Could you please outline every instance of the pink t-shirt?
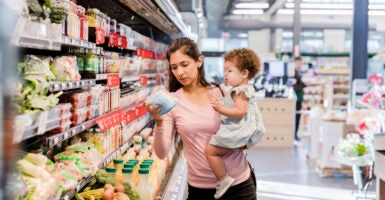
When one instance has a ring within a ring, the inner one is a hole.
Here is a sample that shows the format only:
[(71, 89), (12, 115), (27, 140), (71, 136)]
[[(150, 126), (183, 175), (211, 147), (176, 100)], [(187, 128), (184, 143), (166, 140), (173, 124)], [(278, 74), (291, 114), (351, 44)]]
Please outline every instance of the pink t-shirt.
[[(184, 146), (183, 152), (188, 164), (188, 181), (190, 185), (200, 188), (215, 188), (217, 182), (216, 178), (209, 165), (205, 156), (204, 151), (206, 146), (209, 142), (211, 137), (217, 132), (220, 126), (220, 122), (219, 113), (214, 110), (210, 105), (204, 106), (200, 106), (192, 103), (186, 98), (182, 89), (180, 89), (172, 94), (179, 99), (179, 103), (168, 113), (163, 116), (162, 128), (155, 127), (155, 140), (154, 145), (155, 151), (159, 158), (163, 158), (167, 155), (173, 143), (173, 138), (174, 126), (179, 134)], [(227, 172), (231, 177), (235, 178), (233, 185), (236, 185), (248, 179), (250, 175), (250, 173), (246, 156), (243, 151), (233, 151), (223, 157)], [(218, 88), (213, 88), (213, 92), (218, 98), (222, 97)]]

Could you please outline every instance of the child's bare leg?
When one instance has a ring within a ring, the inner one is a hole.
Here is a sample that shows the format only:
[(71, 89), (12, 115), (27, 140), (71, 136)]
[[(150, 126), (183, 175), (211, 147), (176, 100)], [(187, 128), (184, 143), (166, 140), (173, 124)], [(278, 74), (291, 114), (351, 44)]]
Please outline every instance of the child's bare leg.
[(205, 150), (205, 154), (207, 158), (208, 162), (216, 177), (219, 181), (224, 179), (227, 173), (225, 167), (222, 157), (223, 156), (233, 150), (231, 149), (214, 146), (210, 144), (208, 144)]

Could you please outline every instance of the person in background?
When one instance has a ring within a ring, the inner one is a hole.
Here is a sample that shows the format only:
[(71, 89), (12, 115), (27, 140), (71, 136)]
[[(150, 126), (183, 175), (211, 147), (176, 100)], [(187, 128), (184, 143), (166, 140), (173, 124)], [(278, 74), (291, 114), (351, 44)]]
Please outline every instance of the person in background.
[(241, 48), (230, 51), (224, 55), (224, 80), (226, 84), (232, 87), (226, 98), (222, 98), (224, 104), (215, 97), (211, 97), (211, 104), (216, 111), (223, 115), (221, 127), (216, 134), (211, 138), (210, 143), (206, 148), (206, 157), (218, 181), (215, 195), (215, 199), (219, 199), (224, 194), (234, 181), (232, 177), (227, 174), (225, 166), (222, 159), (227, 153), (241, 149), (248, 145), (252, 145), (260, 141), (265, 131), (261, 115), (259, 112), (256, 101), (254, 97), (255, 91), (252, 85), (248, 84), (249, 80), (255, 77), (260, 71), (260, 60), (253, 50), (245, 48)]
[[(219, 87), (213, 86), (204, 79), (203, 58), (196, 43), (192, 40), (188, 38), (176, 38), (169, 46), (167, 53), (167, 58), (169, 62), (170, 79), (168, 88), (172, 95), (179, 99), (179, 103), (169, 112), (160, 116), (160, 109), (156, 106), (146, 101), (145, 106), (155, 121), (154, 140), (154, 151), (159, 158), (165, 158), (168, 154), (175, 141), (176, 134), (178, 134), (183, 144), (183, 153), (188, 165), (188, 195), (187, 200), (209, 200), (214, 199), (214, 195), (216, 191), (217, 179), (208, 162), (205, 156), (205, 149), (211, 138), (220, 129), (220, 118), (219, 113), (214, 110), (210, 103), (212, 97), (219, 98), (223, 95)], [(234, 178), (234, 182), (227, 192), (219, 199), (238, 200), (256, 200), (256, 184), (254, 174), (249, 166), (246, 155), (243, 151), (231, 151), (222, 158), (228, 175)]]
[(304, 94), (304, 90), (305, 84), (303, 83), (301, 75), (302, 59), (301, 57), (296, 57), (294, 61), (295, 63), (295, 73), (294, 77), (296, 81), (294, 85), (293, 84), (293, 89), (296, 95), (296, 108), (295, 127), (295, 131), (294, 136), (295, 142), (299, 142), (300, 140), (300, 138), (298, 136), (298, 131), (301, 115), (300, 111), (301, 111), (303, 100)]

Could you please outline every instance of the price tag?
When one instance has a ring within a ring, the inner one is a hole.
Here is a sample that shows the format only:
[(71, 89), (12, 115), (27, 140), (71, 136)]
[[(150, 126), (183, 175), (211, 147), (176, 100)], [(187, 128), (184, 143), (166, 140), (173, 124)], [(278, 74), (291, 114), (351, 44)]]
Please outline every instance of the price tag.
[(38, 131), (37, 134), (40, 135), (45, 133), (46, 132), (46, 128), (48, 116), (48, 111), (45, 111), (41, 112), (39, 119), (38, 127)]
[(31, 121), (28, 117), (24, 117), (18, 116), (15, 118), (14, 127), (14, 132), (13, 143), (17, 143), (21, 142), (25, 131), (27, 121), (29, 120)]
[(54, 140), (53, 145), (57, 144), (59, 142), (59, 138), (58, 137), (54, 138)]
[(148, 77), (146, 76), (140, 76), (140, 82), (142, 86), (146, 86), (148, 81)]
[(79, 183), (76, 188), (76, 191), (80, 191), (81, 187)]
[(105, 42), (105, 33), (104, 29), (100, 28), (96, 28), (96, 44), (104, 44)]
[(69, 196), (67, 195), (66, 194), (63, 198), (63, 200), (69, 200)]
[(107, 77), (107, 86), (110, 88), (119, 87), (120, 85), (120, 79), (119, 74), (108, 74)]
[(66, 132), (64, 134), (64, 140), (68, 138), (69, 138), (69, 134), (70, 133)]

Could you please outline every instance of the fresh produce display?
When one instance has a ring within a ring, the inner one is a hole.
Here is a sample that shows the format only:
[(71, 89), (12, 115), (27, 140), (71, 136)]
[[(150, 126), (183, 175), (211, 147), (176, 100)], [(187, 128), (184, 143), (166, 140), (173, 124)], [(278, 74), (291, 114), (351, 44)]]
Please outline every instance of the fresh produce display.
[(40, 57), (32, 55), (25, 56), (24, 62), (18, 64), (19, 75), (22, 79), (18, 86), (18, 90), (15, 95), (16, 109), (18, 113), (28, 113), (26, 112), (45, 110), (54, 106), (58, 104), (59, 100), (58, 96), (62, 95), (62, 91), (56, 94), (52, 94), (48, 95), (49, 87), (51, 81), (55, 80), (55, 77), (50, 70), (50, 57)]

